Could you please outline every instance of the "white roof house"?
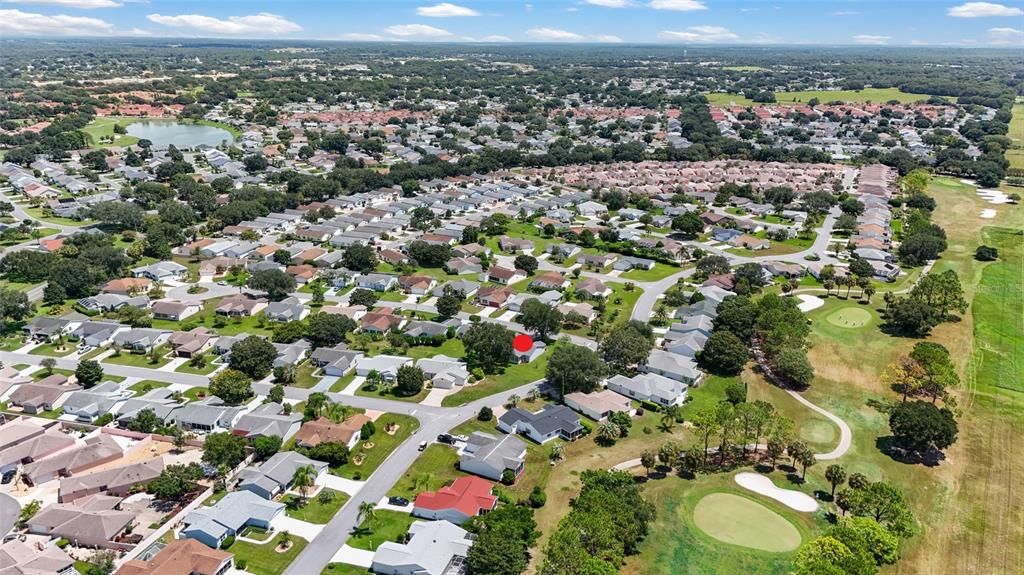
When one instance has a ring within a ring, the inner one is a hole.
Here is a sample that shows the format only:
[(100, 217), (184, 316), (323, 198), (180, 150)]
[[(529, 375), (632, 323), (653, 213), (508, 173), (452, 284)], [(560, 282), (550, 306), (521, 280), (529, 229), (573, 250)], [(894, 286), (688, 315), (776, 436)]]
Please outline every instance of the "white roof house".
[(644, 401), (649, 401), (662, 405), (680, 405), (685, 401), (688, 387), (685, 383), (654, 373), (642, 373), (630, 378), (620, 375), (614, 376), (607, 381), (608, 389), (634, 399)]
[(375, 552), (370, 568), (372, 572), (387, 575), (439, 575), (462, 572), (458, 570), (464, 562), (472, 543), (467, 531), (447, 521), (416, 521), (409, 528), (410, 540), (405, 544), (386, 542), (381, 544)]

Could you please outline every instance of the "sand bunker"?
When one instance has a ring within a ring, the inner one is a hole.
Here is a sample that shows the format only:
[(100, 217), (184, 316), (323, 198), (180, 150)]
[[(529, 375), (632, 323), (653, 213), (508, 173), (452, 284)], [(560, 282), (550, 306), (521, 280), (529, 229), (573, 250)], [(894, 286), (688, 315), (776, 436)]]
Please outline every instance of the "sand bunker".
[(811, 295), (801, 294), (796, 297), (802, 302), (798, 304), (798, 309), (803, 312), (808, 312), (818, 308), (824, 305), (825, 301), (821, 298)]
[(980, 217), (984, 219), (992, 219), (997, 215), (997, 211), (993, 209), (985, 209), (980, 212)]
[(795, 510), (803, 512), (813, 512), (817, 510), (818, 504), (813, 498), (799, 491), (777, 488), (770, 478), (756, 473), (748, 472), (741, 472), (735, 476), (736, 483), (745, 488), (775, 500)]

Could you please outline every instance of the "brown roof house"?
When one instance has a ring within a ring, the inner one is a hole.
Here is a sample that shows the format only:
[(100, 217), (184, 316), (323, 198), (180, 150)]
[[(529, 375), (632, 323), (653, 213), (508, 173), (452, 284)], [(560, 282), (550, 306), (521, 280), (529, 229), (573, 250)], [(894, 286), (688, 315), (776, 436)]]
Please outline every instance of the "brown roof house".
[(372, 420), (364, 414), (355, 414), (350, 416), (341, 423), (334, 423), (330, 419), (323, 417), (304, 423), (294, 437), (298, 446), (305, 447), (312, 447), (324, 442), (343, 443), (347, 445), (349, 449), (353, 449), (358, 443), (360, 439), (360, 433), (363, 425)]
[(66, 539), (76, 546), (106, 548), (115, 547), (111, 543), (135, 521), (135, 514), (127, 511), (119, 511), (114, 508), (122, 501), (120, 497), (99, 496), (86, 498), (72, 503), (61, 503), (49, 505), (40, 511), (28, 521), (27, 526), (30, 533)]
[(562, 273), (555, 271), (549, 271), (537, 274), (528, 286), (532, 289), (543, 290), (560, 290), (570, 286), (570, 281)]
[(209, 349), (218, 337), (216, 333), (211, 331), (204, 327), (196, 327), (189, 331), (185, 332), (175, 332), (170, 335), (168, 343), (178, 357), (190, 358)]
[(511, 288), (494, 286), (482, 286), (477, 293), (474, 301), (479, 305), (490, 307), (499, 308), (505, 305), (506, 303), (515, 293)]
[(25, 413), (33, 414), (52, 410), (59, 406), (68, 393), (82, 389), (79, 385), (69, 384), (66, 375), (54, 374), (37, 382), (22, 384), (13, 391), (8, 399), (11, 405), (22, 408)]
[(493, 266), (488, 271), (488, 281), (503, 285), (509, 285), (526, 279), (527, 275), (524, 271), (516, 269), (510, 269), (499, 266)]
[(127, 562), (117, 571), (116, 575), (222, 575), (232, 568), (234, 554), (209, 547), (195, 539), (178, 539), (170, 542), (154, 556), (147, 560), (135, 559)]
[(146, 484), (160, 475), (164, 468), (163, 458), (156, 458), (115, 468), (60, 479), (58, 501), (65, 503), (99, 493), (123, 497), (127, 496), (136, 485)]
[(376, 312), (368, 312), (360, 319), (360, 327), (362, 331), (374, 333), (386, 333), (392, 330), (400, 328), (406, 320), (401, 316), (393, 315), (391, 308), (383, 308)]
[(100, 291), (103, 293), (107, 293), (131, 296), (147, 293), (153, 285), (153, 281), (147, 278), (136, 278), (123, 278), (111, 280), (104, 285)]
[(406, 293), (416, 295), (425, 295), (436, 286), (436, 280), (428, 276), (421, 276), (408, 275), (398, 277), (399, 287)]
[(603, 282), (596, 278), (583, 278), (575, 285), (575, 290), (578, 294), (582, 294), (589, 298), (606, 298), (610, 296), (613, 291)]
[(192, 316), (202, 311), (202, 304), (195, 302), (191, 302), (169, 299), (162, 299), (154, 302), (151, 307), (154, 318), (175, 321), (180, 321)]
[(215, 312), (220, 315), (237, 316), (251, 316), (256, 314), (263, 310), (269, 304), (266, 298), (251, 297), (245, 294), (238, 294), (223, 298), (217, 305)]

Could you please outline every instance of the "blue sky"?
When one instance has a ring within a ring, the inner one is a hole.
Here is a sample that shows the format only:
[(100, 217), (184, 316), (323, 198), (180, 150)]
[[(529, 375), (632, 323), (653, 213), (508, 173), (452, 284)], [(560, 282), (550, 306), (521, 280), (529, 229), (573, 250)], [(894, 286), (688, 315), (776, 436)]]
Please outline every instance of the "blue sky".
[(1024, 47), (1024, 0), (989, 2), (926, 0), (553, 0), (453, 0), (449, 2), (402, 0), (279, 0), (275, 1), (223, 0), (0, 0), (0, 37), (33, 36), (102, 36), (251, 38), (368, 41), (634, 43), (703, 45), (726, 44), (771, 44), (938, 45)]

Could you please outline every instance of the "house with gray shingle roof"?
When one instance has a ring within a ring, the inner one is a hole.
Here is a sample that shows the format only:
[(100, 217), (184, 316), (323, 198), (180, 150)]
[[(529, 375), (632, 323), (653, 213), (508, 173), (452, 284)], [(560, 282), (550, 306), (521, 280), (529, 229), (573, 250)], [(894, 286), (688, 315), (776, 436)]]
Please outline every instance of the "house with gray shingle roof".
[(272, 521), (283, 513), (285, 504), (267, 500), (249, 491), (237, 491), (229, 493), (211, 508), (202, 508), (189, 513), (184, 520), (185, 527), (181, 532), (181, 537), (195, 539), (213, 548), (218, 548), (227, 537), (234, 537), (248, 526), (269, 530)]
[(318, 478), (327, 471), (329, 464), (311, 459), (295, 451), (285, 451), (277, 453), (265, 462), (257, 467), (248, 467), (239, 472), (237, 489), (241, 491), (249, 491), (265, 499), (271, 499), (281, 493), (287, 491), (290, 486), (296, 470), (301, 467), (310, 466), (314, 471), (314, 477)]
[(507, 470), (511, 471), (517, 479), (524, 469), (527, 449), (525, 442), (513, 435), (503, 435), (499, 437), (492, 434), (481, 432), (474, 432), (469, 438), (459, 461), (460, 470), (471, 473), (496, 481), (501, 481), (503, 473)]

